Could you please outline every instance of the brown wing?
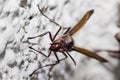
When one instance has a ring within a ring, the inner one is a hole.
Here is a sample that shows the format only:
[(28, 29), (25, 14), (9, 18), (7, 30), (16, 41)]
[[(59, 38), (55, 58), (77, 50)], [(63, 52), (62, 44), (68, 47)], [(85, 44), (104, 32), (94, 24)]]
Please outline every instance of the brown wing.
[(72, 29), (73, 30), (69, 30), (71, 31), (69, 32), (71, 36), (75, 33), (81, 28), (82, 28), (87, 21), (94, 12), (94, 10), (91, 10), (87, 12), (83, 17)]
[(81, 53), (85, 55), (93, 58), (101, 62), (109, 62), (107, 60), (102, 57), (101, 57), (95, 53), (83, 48), (80, 48), (76, 46), (73, 46), (73, 50)]

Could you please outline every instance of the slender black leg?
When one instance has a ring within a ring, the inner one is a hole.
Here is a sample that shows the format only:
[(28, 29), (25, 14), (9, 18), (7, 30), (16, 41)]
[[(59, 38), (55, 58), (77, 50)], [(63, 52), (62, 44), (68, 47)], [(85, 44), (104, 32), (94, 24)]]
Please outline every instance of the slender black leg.
[(54, 54), (57, 60), (56, 62), (52, 64), (48, 64), (42, 67), (52, 66), (57, 65), (57, 64), (61, 62), (60, 61), (58, 57), (56, 52), (54, 52)]
[(49, 78), (48, 76), (49, 80), (50, 80), (51, 76), (51, 74), (50, 73), (55, 66), (56, 65), (60, 63), (60, 61), (58, 57), (56, 52), (54, 52), (54, 54), (57, 60), (56, 63), (48, 65), (49, 66), (51, 66), (48, 73)]
[(37, 50), (32, 47), (28, 47), (31, 49), (32, 49), (37, 52), (48, 58), (51, 54), (51, 50), (48, 55), (49, 56), (46, 55), (42, 52)]
[(47, 56), (42, 52), (35, 49), (31, 47), (28, 48), (32, 49), (37, 52), (41, 54), (46, 57), (49, 57)]
[(61, 26), (55, 34), (53, 38), (52, 39), (52, 35), (51, 32), (48, 31), (42, 34), (32, 37), (28, 37), (28, 41), (30, 39), (38, 38), (36, 37), (41, 37), (47, 34), (49, 34), (50, 40), (53, 42), (55, 38), (58, 34), (60, 31), (62, 27)]
[(48, 64), (43, 67), (49, 66), (58, 65), (56, 64), (60, 63), (60, 61), (65, 60), (68, 56), (63, 52), (62, 52), (65, 57), (66, 58), (59, 59), (56, 52), (54, 52), (54, 54), (57, 60), (56, 63), (52, 64)]
[(41, 67), (39, 67), (35, 70), (29, 75), (30, 77), (34, 75)]
[(50, 21), (57, 25), (57, 26), (64, 27), (62, 26), (48, 17), (48, 16), (45, 15), (39, 7), (39, 6), (38, 4), (38, 8), (41, 14), (45, 17)]
[[(48, 64), (42, 67), (52, 66), (57, 65), (59, 63), (61, 62), (59, 61), (65, 60), (68, 56), (63, 52), (62, 52), (65, 57), (66, 58), (59, 59), (56, 52), (54, 52), (54, 54), (57, 60), (56, 62), (52, 64)], [(51, 53), (50, 51), (49, 56)], [(49, 57), (48, 55), (47, 57)]]
[(66, 58), (59, 59), (56, 53), (55, 51), (54, 53), (56, 57), (57, 61), (54, 65), (53, 63), (49, 70), (48, 75), (49, 76), (48, 79), (50, 80), (50, 79), (52, 75), (50, 73), (55, 66), (56, 65), (60, 63), (60, 61), (61, 61), (67, 58), (68, 56), (63, 52), (62, 52), (65, 57)]
[[(50, 80), (51, 76), (50, 73), (55, 66), (56, 65), (60, 63), (60, 61), (61, 61), (67, 58), (68, 56), (63, 52), (62, 52), (65, 57), (66, 58), (63, 58), (59, 60), (59, 59), (56, 52), (54, 52), (54, 54), (57, 60), (56, 63), (52, 64), (49, 64), (42, 67), (38, 67), (36, 70), (35, 69), (31, 75), (30, 73), (30, 77), (36, 72), (40, 69), (48, 66), (51, 66), (49, 69), (48, 75)], [(48, 56), (47, 56), (48, 58), (51, 54), (51, 51), (50, 51)]]
[(75, 61), (70, 54), (66, 51), (66, 52), (72, 60), (76, 66), (76, 62)]
[(65, 32), (64, 34), (66, 34), (70, 31), (71, 27), (69, 27)]
[(50, 51), (48, 55), (43, 61), (44, 61), (50, 56), (52, 51)]
[(58, 57), (56, 52), (54, 52), (54, 54), (57, 60), (57, 63), (60, 63), (60, 61)]
[(47, 57), (49, 57), (50, 56), (52, 51), (50, 51)]
[[(51, 55), (51, 51), (50, 51), (48, 56), (47, 56), (40, 51), (38, 51), (35, 49), (31, 47), (29, 47), (37, 52), (42, 53), (40, 54), (45, 55), (46, 59)], [(34, 72), (35, 73), (40, 69), (44, 67), (47, 67), (45, 66), (41, 67), (39, 67), (36, 69), (29, 75), (30, 77), (33, 76)], [(52, 68), (53, 67), (49, 68), (52, 69)], [(53, 64), (53, 66), (54, 66), (54, 65)], [(49, 69), (49, 71), (50, 71), (50, 70)]]
[(53, 40), (54, 40), (60, 31), (62, 27), (61, 26), (55, 34), (53, 38)]
[(47, 34), (49, 34), (50, 40), (53, 41), (52, 37), (51, 32), (48, 31), (44, 33), (33, 37), (28, 37), (28, 39), (33, 39), (39, 37), (41, 37)]
[(60, 60), (60, 61), (65, 60), (68, 56), (63, 52), (62, 52), (65, 57), (61, 59)]

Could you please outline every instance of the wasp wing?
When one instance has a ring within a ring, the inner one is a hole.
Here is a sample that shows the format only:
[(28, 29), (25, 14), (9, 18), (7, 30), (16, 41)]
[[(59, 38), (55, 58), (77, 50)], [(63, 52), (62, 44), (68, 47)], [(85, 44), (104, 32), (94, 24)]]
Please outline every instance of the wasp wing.
[(70, 36), (71, 36), (76, 33), (79, 29), (83, 27), (86, 22), (87, 22), (90, 17), (94, 12), (94, 10), (89, 10), (91, 11), (88, 11), (78, 23), (69, 31)]
[(93, 58), (101, 62), (109, 62), (107, 60), (93, 52), (90, 51), (86, 49), (75, 46), (73, 46), (73, 50), (81, 53), (85, 55)]

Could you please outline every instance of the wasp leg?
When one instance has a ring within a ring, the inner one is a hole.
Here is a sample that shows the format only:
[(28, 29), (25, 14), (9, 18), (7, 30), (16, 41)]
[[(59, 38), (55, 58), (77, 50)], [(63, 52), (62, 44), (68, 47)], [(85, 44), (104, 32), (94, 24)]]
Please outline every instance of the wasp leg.
[(64, 34), (66, 34), (70, 31), (71, 27), (69, 27), (65, 32)]
[(45, 15), (39, 7), (39, 5), (37, 5), (40, 12), (40, 13), (50, 21), (57, 25), (57, 26), (64, 27), (62, 26), (53, 20), (49, 18), (49, 17)]
[(47, 56), (42, 52), (37, 50), (32, 47), (28, 47), (31, 49), (41, 54), (46, 57), (49, 57)]
[(76, 66), (76, 62), (68, 52), (66, 50), (66, 52), (72, 60)]
[(28, 37), (28, 41), (30, 39), (38, 38), (36, 37), (41, 37), (47, 34), (49, 34), (50, 40), (53, 41), (52, 37), (51, 32), (48, 31), (44, 33), (33, 37)]
[(62, 27), (59, 27), (58, 31), (56, 32), (53, 38), (54, 41), (56, 37), (60, 31)]

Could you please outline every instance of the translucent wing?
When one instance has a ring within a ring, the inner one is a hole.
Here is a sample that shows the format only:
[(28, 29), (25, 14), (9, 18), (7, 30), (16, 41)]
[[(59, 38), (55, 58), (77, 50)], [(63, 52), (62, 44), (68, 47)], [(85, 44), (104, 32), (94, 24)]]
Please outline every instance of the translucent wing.
[(76, 33), (79, 29), (83, 27), (86, 22), (87, 22), (90, 17), (94, 12), (94, 10), (89, 10), (91, 11), (88, 11), (78, 23), (69, 31), (70, 36), (71, 36)]
[(109, 62), (107, 60), (100, 56), (95, 53), (83, 48), (80, 48), (76, 46), (73, 46), (73, 50), (81, 53), (89, 57), (91, 57), (101, 62)]

